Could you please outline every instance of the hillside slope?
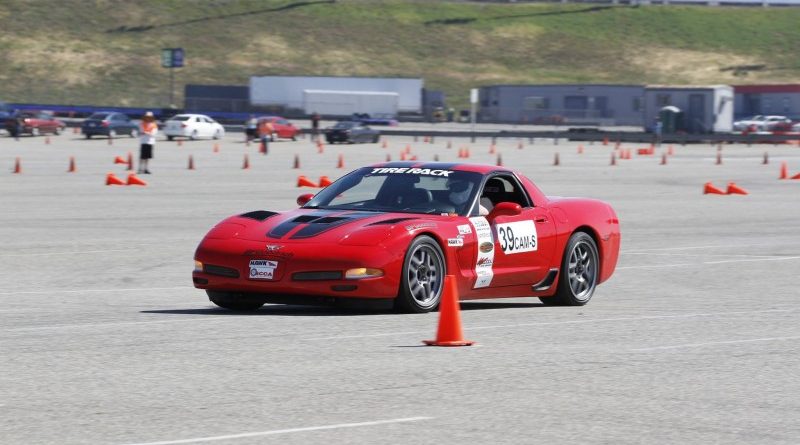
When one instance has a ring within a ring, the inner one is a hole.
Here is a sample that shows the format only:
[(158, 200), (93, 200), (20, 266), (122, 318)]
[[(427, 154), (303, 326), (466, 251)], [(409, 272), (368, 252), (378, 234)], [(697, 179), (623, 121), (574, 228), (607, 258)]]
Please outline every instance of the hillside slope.
[(423, 76), (429, 89), (443, 89), (458, 107), (465, 104), (469, 87), (500, 83), (567, 83), (571, 82), (677, 84), (796, 82), (800, 77), (800, 8), (754, 8), (655, 6), (646, 7), (536, 4), (483, 4), (459, 2), (324, 0), (226, 0), (186, 1), (177, 0), (97, 1), (1, 0), (0, 13), (0, 99), (5, 101), (166, 107), (168, 100), (168, 70), (160, 67), (160, 48), (185, 47), (186, 67), (175, 71), (179, 105), (184, 83), (247, 84), (251, 75)]

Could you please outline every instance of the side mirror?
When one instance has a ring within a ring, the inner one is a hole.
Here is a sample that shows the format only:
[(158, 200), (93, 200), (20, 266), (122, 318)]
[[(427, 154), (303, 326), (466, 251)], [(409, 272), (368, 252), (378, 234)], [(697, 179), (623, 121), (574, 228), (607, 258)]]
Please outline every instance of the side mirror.
[(313, 194), (307, 193), (309, 194), (304, 194), (299, 196), (296, 201), (298, 205), (302, 207), (303, 206), (311, 200), (314, 196)]
[(521, 214), (522, 210), (521, 206), (519, 204), (510, 202), (501, 202), (496, 205), (492, 210), (487, 217), (487, 220), (491, 221), (500, 216), (515, 216)]

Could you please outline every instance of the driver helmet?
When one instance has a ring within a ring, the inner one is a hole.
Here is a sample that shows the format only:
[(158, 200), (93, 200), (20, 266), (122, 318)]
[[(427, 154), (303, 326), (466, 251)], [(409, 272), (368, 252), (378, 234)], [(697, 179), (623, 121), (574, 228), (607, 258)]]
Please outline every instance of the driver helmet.
[(463, 205), (469, 199), (470, 193), (473, 187), (473, 183), (466, 180), (452, 178), (454, 179), (448, 179), (447, 186), (450, 191), (449, 198), (452, 203), (456, 205)]

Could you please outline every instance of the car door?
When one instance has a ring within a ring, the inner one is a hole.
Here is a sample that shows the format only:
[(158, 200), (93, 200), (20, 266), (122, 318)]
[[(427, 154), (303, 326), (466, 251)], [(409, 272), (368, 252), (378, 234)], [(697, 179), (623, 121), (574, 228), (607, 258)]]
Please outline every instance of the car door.
[(535, 206), (526, 192), (517, 179), (512, 174), (500, 174), (488, 179), (480, 196), (482, 202), (491, 202), (493, 207), (502, 202), (519, 203), (521, 210), (520, 214), (495, 216), (489, 208), (489, 215), (471, 218), (474, 224), (485, 225), (482, 231), (476, 226), (476, 233), (483, 234), (483, 239), (478, 242), (478, 262), (489, 275), (489, 280), (477, 278), (475, 287), (498, 287), (524, 285), (532, 285), (545, 279), (551, 265), (556, 235), (555, 224), (547, 208)]

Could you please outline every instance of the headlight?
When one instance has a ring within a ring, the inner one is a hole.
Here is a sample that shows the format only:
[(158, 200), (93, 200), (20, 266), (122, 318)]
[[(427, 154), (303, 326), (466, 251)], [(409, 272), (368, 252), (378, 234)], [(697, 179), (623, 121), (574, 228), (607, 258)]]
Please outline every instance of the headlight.
[(194, 267), (194, 271), (199, 272), (203, 272), (203, 263), (197, 260), (194, 261), (195, 266)]
[(354, 268), (346, 271), (345, 275), (345, 279), (355, 279), (374, 278), (383, 276), (384, 272), (380, 269), (370, 268)]

